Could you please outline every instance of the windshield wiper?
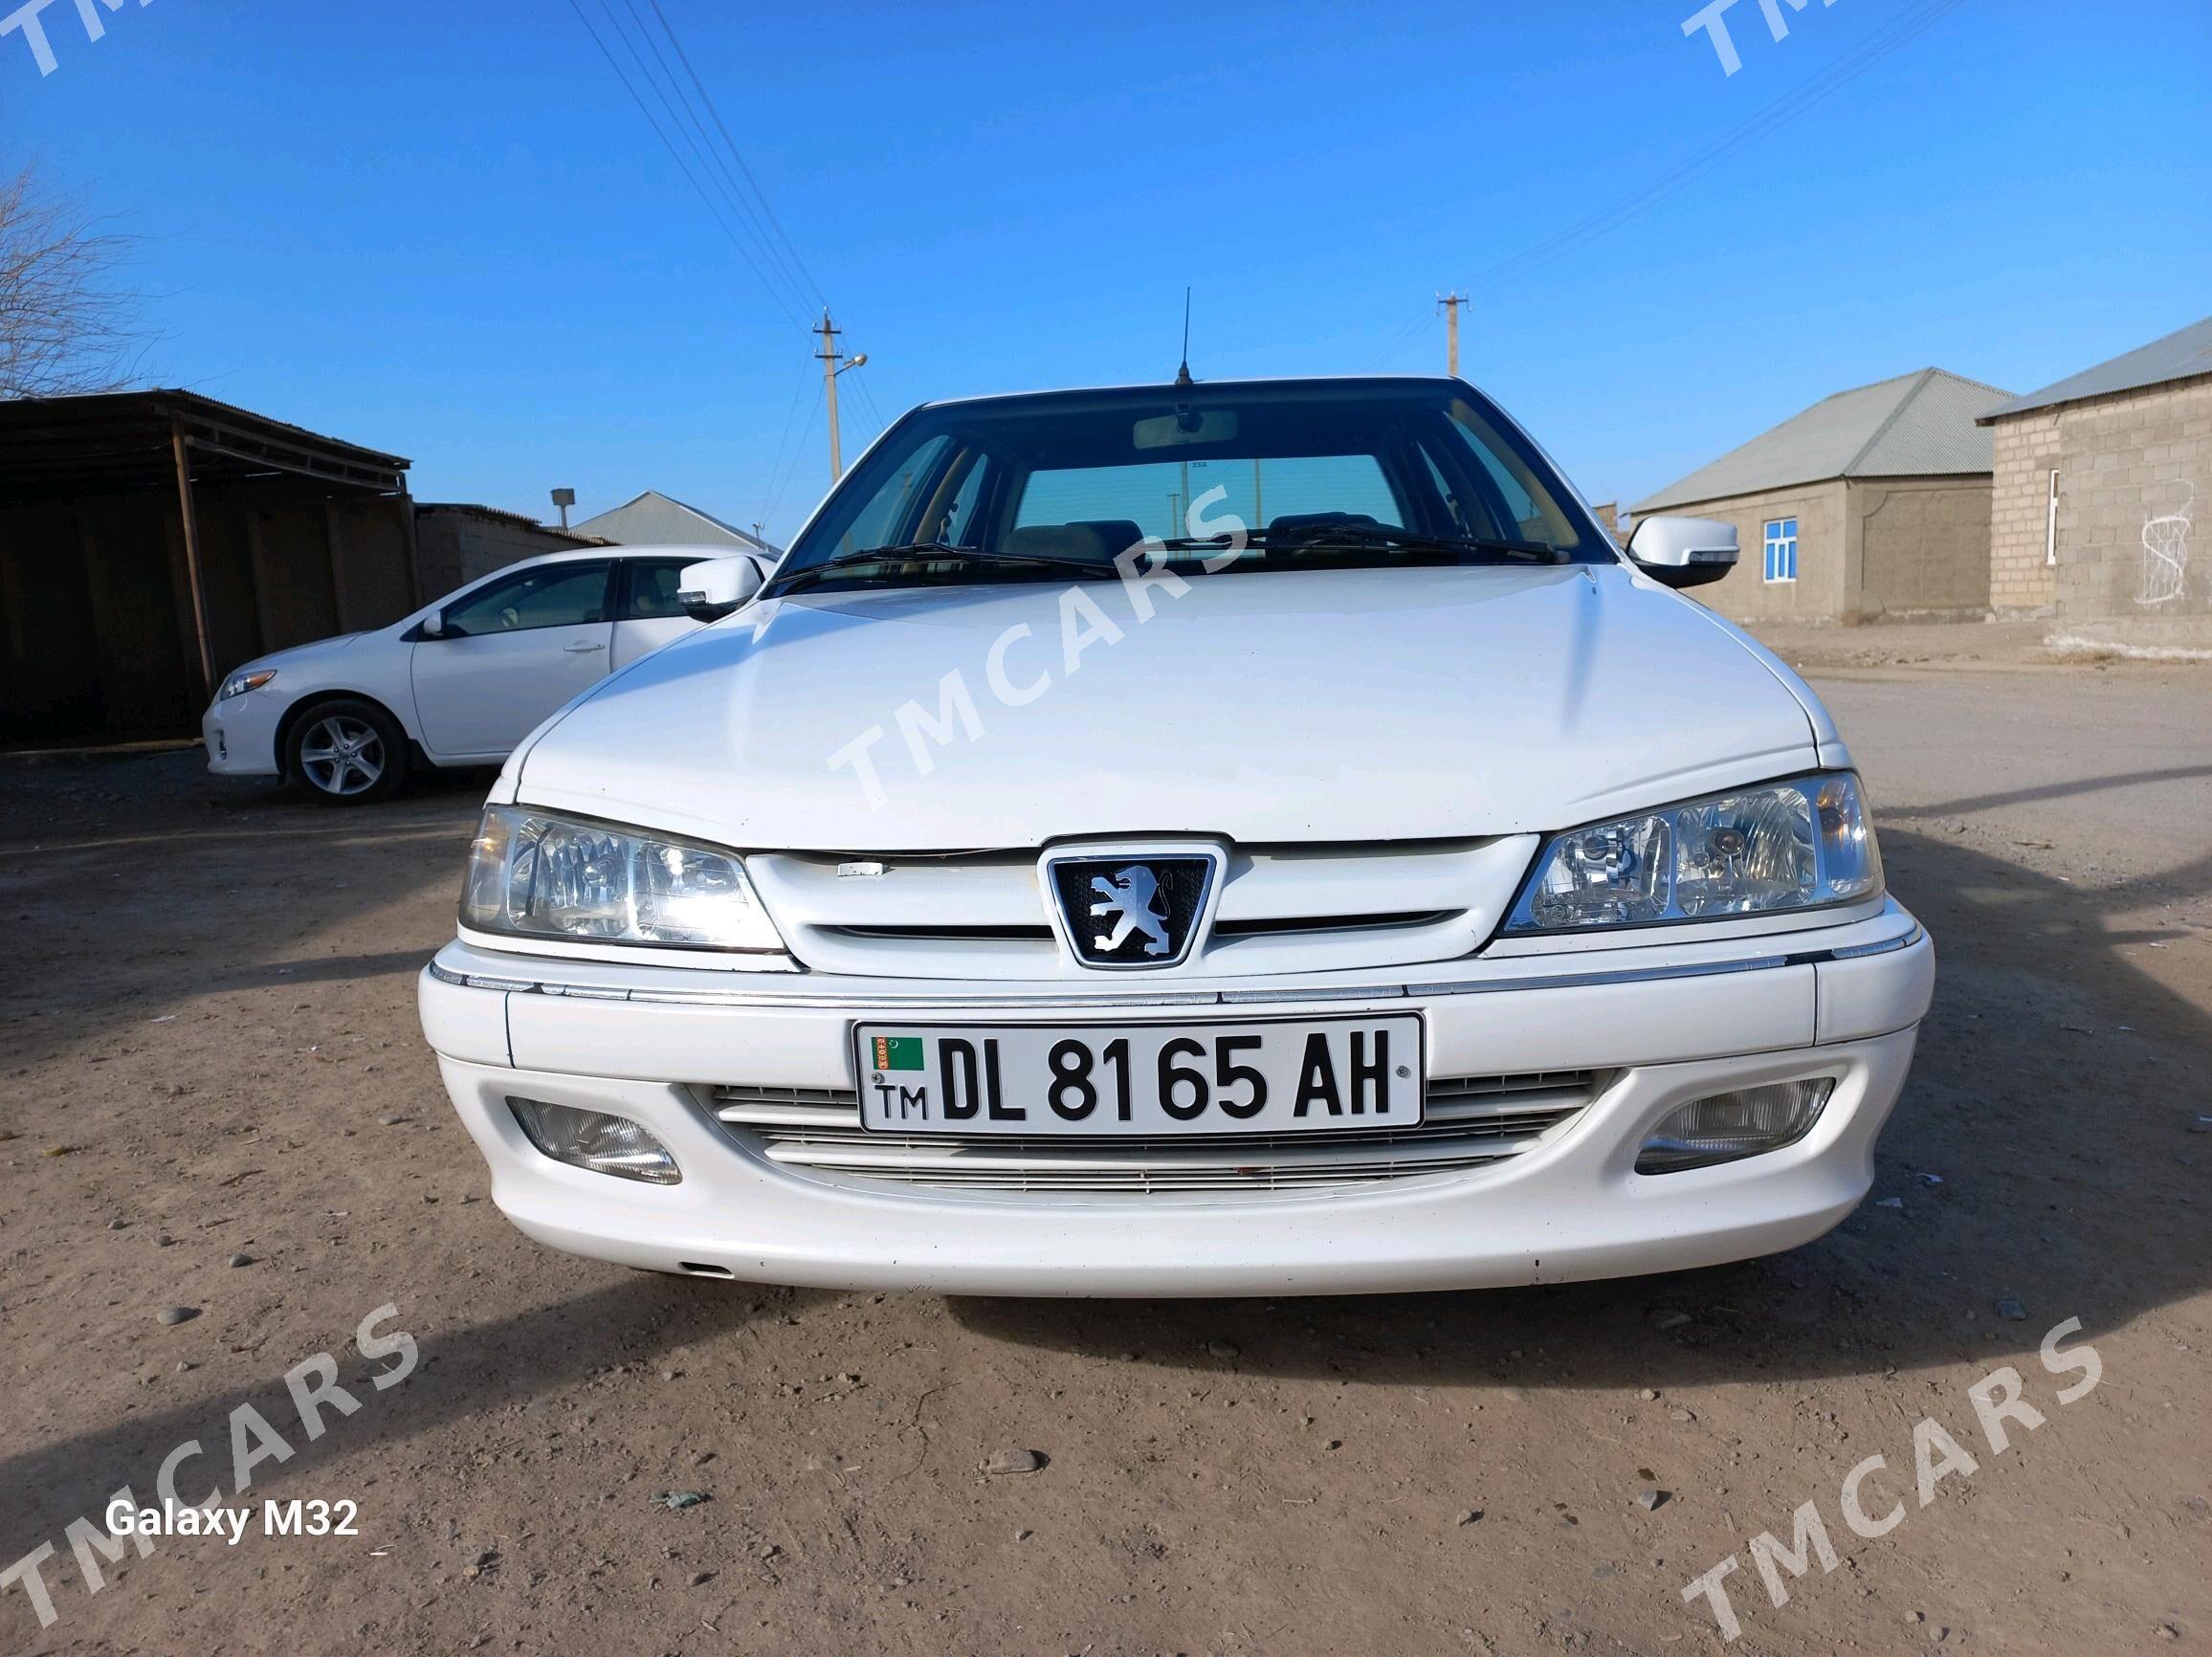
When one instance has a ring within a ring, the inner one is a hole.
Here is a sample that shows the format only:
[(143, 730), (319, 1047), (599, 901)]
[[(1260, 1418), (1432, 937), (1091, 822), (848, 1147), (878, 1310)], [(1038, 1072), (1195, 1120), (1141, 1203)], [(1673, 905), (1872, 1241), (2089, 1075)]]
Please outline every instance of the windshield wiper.
[(1473, 553), (1542, 563), (1562, 563), (1565, 550), (1546, 542), (1501, 538), (1432, 534), (1371, 523), (1343, 522), (1310, 525), (1271, 542), (1258, 536), (1253, 541), (1277, 551), (1304, 551), (1338, 546), (1394, 548), (1416, 552)]
[(1117, 575), (1113, 566), (1078, 559), (956, 546), (930, 541), (851, 551), (782, 575), (772, 585), (767, 596), (778, 596), (808, 582), (868, 564), (954, 562), (970, 565), (1051, 569), (1094, 579)]

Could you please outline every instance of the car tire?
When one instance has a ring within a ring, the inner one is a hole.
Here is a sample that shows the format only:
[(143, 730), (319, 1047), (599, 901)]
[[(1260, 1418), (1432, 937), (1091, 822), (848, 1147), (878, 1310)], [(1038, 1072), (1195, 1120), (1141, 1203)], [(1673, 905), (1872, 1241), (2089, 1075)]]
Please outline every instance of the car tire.
[(287, 734), (284, 749), (285, 775), (298, 788), (321, 805), (359, 806), (386, 800), (398, 791), (409, 769), (410, 750), (407, 735), (387, 712), (373, 703), (356, 698), (337, 698), (313, 704), (295, 719)]

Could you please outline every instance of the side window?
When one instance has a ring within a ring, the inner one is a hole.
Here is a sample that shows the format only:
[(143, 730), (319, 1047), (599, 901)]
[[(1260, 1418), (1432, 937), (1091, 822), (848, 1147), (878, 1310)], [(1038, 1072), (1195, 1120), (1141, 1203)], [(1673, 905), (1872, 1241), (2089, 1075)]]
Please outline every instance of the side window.
[(684, 613), (676, 599), (682, 571), (701, 559), (629, 561), (629, 598), (623, 613), (625, 619), (662, 619), (681, 617)]
[(442, 619), (448, 635), (470, 636), (602, 622), (607, 619), (608, 563), (603, 562), (541, 565), (497, 580), (445, 608)]
[(1514, 532), (1525, 535), (1540, 533), (1544, 526), (1543, 519), (1527, 488), (1504, 467), (1495, 453), (1484, 446), (1477, 445), (1475, 452), (1514, 522)]
[(950, 456), (951, 443), (940, 435), (919, 446), (896, 475), (886, 479), (858, 512), (839, 541), (836, 552), (867, 549), (902, 542), (913, 537), (912, 520), (924, 507)]
[(1495, 491), (1496, 504), (1512, 519), (1512, 526), (1501, 526), (1505, 533), (1569, 548), (1581, 545), (1580, 534), (1527, 461), (1471, 406), (1455, 401), (1451, 420), (1484, 472), (1489, 487)]
[(983, 545), (983, 525), (979, 520), (979, 504), (984, 500), (986, 475), (996, 470), (996, 461), (978, 453), (967, 462), (962, 479), (935, 524), (923, 523), (918, 533), (921, 540), (940, 540), (952, 546), (974, 547)]

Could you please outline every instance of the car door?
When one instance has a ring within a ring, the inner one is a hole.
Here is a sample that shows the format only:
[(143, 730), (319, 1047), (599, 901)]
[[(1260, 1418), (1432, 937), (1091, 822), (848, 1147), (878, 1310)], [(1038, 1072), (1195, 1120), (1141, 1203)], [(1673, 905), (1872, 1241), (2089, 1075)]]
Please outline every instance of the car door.
[(610, 671), (612, 563), (594, 560), (531, 564), (485, 583), (442, 608), (438, 634), (422, 636), (413, 646), (411, 679), (422, 740), (434, 759), (502, 759), (538, 722)]
[(687, 616), (675, 600), (682, 570), (704, 560), (699, 554), (683, 557), (626, 559), (619, 561), (617, 590), (618, 600), (611, 644), (612, 669), (620, 669), (701, 625)]

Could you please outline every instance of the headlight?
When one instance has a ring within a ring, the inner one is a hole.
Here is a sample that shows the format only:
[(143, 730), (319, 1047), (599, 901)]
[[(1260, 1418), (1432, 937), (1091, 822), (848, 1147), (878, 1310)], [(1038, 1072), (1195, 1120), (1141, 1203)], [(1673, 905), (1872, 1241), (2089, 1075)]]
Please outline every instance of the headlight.
[(268, 669), (239, 671), (224, 681), (219, 691), (217, 699), (226, 699), (258, 688), (272, 681), (276, 675), (276, 671)]
[(1506, 926), (1508, 934), (1636, 926), (1809, 908), (1878, 895), (1883, 886), (1878, 849), (1855, 775), (1835, 772), (1741, 790), (1558, 834), (1547, 842)]
[(490, 806), (484, 811), (471, 856), (460, 910), (461, 925), (476, 931), (509, 936), (627, 944), (672, 945), (742, 952), (785, 952), (783, 941), (753, 892), (738, 856), (733, 852), (516, 806)]

